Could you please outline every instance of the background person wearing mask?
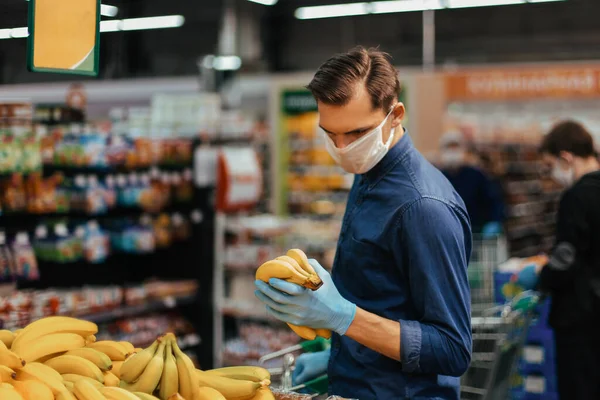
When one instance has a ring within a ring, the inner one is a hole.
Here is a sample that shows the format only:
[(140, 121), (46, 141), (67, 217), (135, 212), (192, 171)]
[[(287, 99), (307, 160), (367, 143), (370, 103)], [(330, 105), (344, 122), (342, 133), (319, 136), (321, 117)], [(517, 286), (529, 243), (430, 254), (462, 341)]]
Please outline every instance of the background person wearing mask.
[(268, 283), (257, 281), (257, 297), (267, 305), (267, 311), (280, 320), (297, 325), (333, 330), (331, 351), (300, 356), (297, 361), (295, 384), (327, 372), (330, 380), (330, 394), (363, 400), (413, 398), (459, 400), (459, 378), (469, 366), (471, 353), (470, 298), (467, 269), (471, 247), (471, 229), (464, 204), (447, 179), (416, 150), (402, 124), (406, 107), (397, 101), (400, 90), (398, 75), (386, 53), (359, 48), (330, 59), (321, 66), (308, 86), (316, 100), (327, 151), (345, 170), (356, 175), (349, 197), (337, 248), (332, 277), (315, 259), (310, 261), (325, 284), (315, 292), (274, 278)]
[(552, 178), (566, 188), (559, 203), (556, 230), (556, 244), (546, 265), (541, 267), (529, 266), (520, 271), (517, 282), (523, 287), (532, 288), (537, 285), (539, 290), (551, 294), (551, 307), (549, 322), (555, 333), (558, 388), (560, 399), (600, 400), (600, 368), (598, 364), (600, 357), (600, 165), (596, 156), (592, 137), (581, 124), (571, 121), (566, 121), (555, 126), (544, 139), (540, 149), (550, 169)]
[(468, 156), (472, 155), (463, 137), (460, 133), (452, 132), (444, 135), (441, 141), (441, 151), (440, 160), (442, 171), (454, 187), (465, 203), (471, 220), (473, 232), (482, 234), (484, 238), (491, 238), (501, 233), (504, 216), (504, 205), (501, 188), (482, 169), (477, 167), (476, 161), (470, 161)]

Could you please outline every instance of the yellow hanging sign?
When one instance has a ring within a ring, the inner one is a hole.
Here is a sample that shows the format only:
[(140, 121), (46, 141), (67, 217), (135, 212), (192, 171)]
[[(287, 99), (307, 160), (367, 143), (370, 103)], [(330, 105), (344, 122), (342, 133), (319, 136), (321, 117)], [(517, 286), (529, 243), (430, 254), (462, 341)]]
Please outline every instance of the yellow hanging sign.
[(96, 76), (98, 72), (99, 60), (99, 48), (100, 0), (31, 0), (29, 6), (29, 36), (28, 67), (30, 71), (39, 72), (50, 72)]

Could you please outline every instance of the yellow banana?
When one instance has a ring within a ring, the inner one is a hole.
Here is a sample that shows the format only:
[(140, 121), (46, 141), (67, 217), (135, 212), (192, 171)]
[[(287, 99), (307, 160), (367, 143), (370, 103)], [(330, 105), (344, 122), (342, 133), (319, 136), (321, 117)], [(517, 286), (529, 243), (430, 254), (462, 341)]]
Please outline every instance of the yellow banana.
[(196, 400), (199, 396), (199, 386), (198, 381), (195, 375), (195, 368), (193, 362), (187, 355), (182, 352), (177, 343), (175, 336), (171, 334), (167, 334), (166, 338), (171, 341), (172, 349), (175, 357), (179, 380), (179, 394), (186, 399)]
[(108, 387), (118, 387), (120, 382), (120, 379), (109, 371), (106, 371), (102, 374), (104, 374), (104, 385)]
[(162, 340), (155, 354), (137, 381), (133, 383), (127, 383), (121, 380), (121, 387), (132, 392), (142, 392), (152, 394), (157, 387), (161, 378), (164, 366), (164, 353), (166, 342)]
[(131, 354), (135, 352), (135, 347), (130, 342), (124, 341), (120, 341), (117, 343), (119, 343), (124, 347), (128, 354)]
[(293, 266), (295, 270), (299, 272), (301, 274), (307, 277), (311, 275), (305, 271), (295, 259), (289, 256), (285, 255), (283, 256), (277, 257), (276, 260), (279, 260), (284, 261), (288, 263)]
[(16, 336), (22, 333), (24, 329), (20, 328), (22, 329), (18, 329), (14, 331), (15, 336)]
[(105, 354), (99, 351), (92, 348), (86, 348), (82, 347), (77, 349), (71, 350), (65, 353), (65, 355), (70, 355), (79, 357), (84, 358), (90, 361), (103, 371), (109, 371), (113, 368), (113, 363), (109, 357)]
[(104, 376), (101, 370), (94, 364), (88, 360), (80, 357), (67, 355), (63, 355), (49, 360), (44, 364), (52, 368), (61, 374), (76, 374), (86, 376), (90, 378), (95, 379), (104, 384)]
[(88, 345), (87, 347), (97, 350), (105, 354), (113, 361), (123, 361), (127, 358), (128, 352), (125, 347), (121, 344), (117, 342), (113, 341), (98, 341)]
[(167, 399), (169, 400), (187, 400), (185, 399), (178, 393), (177, 393), (175, 394), (174, 394)]
[(130, 392), (126, 390), (116, 387), (105, 387), (99, 391), (109, 400), (140, 400), (137, 396)]
[(10, 368), (3, 365), (0, 365), (0, 381), (3, 382), (9, 382), (17, 377), (15, 371)]
[(200, 387), (199, 390), (199, 395), (198, 400), (227, 400), (220, 392), (212, 388), (208, 387)]
[(41, 319), (30, 324), (23, 329), (15, 338), (12, 344), (12, 350), (18, 353), (33, 343), (39, 338), (50, 334), (63, 333), (73, 333), (81, 336), (84, 338), (90, 335), (94, 335), (98, 332), (98, 328), (96, 324), (91, 322), (68, 317), (60, 317), (56, 316)]
[(119, 375), (121, 380), (130, 383), (137, 380), (154, 356), (159, 345), (159, 341), (157, 339), (152, 345), (141, 352), (130, 357), (122, 364)]
[(74, 384), (73, 387), (72, 391), (70, 390), (65, 390), (65, 391), (60, 393), (57, 395), (55, 395), (55, 400), (78, 400), (72, 393), (73, 390), (74, 392)]
[(23, 348), (24, 347), (15, 348), (14, 352), (27, 362), (32, 362), (56, 353), (65, 352), (74, 349), (80, 348), (85, 345), (85, 341), (82, 336), (72, 333), (57, 333), (40, 337), (34, 342), (30, 342), (27, 347)]
[(49, 373), (43, 368), (35, 368), (33, 362), (32, 364), (28, 364), (20, 370), (16, 371), (17, 375), (17, 380), (36, 380), (41, 382), (48, 386), (55, 396), (63, 392), (68, 391), (63, 383), (62, 378), (58, 379), (53, 374)]
[(298, 249), (290, 249), (286, 254), (290, 257), (294, 259), (304, 271), (310, 275), (319, 276), (315, 270), (310, 263), (307, 256), (302, 250)]
[(124, 362), (125, 361), (113, 361), (112, 364), (112, 369), (110, 370), (111, 372), (112, 373), (119, 378), (121, 378), (121, 368)]
[(67, 380), (63, 381), (63, 383), (68, 390), (68, 391), (72, 392), (74, 388), (74, 383), (70, 381), (66, 381)]
[(259, 389), (254, 397), (251, 398), (251, 400), (276, 400), (275, 396), (274, 395), (268, 387), (264, 387), (260, 389)]
[(16, 390), (6, 387), (0, 387), (0, 399), (5, 400), (25, 400)]
[(172, 351), (172, 341), (167, 339), (167, 343), (165, 348), (164, 365), (163, 372), (161, 377), (159, 395), (161, 399), (167, 399), (173, 394), (179, 392), (179, 379), (177, 365), (175, 358)]
[(107, 400), (105, 396), (93, 385), (87, 381), (83, 380), (79, 380), (74, 384), (74, 388), (73, 393), (79, 400)]
[(100, 389), (104, 385), (95, 379), (86, 376), (75, 374), (63, 374), (62, 377), (64, 381), (63, 383), (69, 383), (74, 384), (80, 380), (86, 380), (96, 387)]
[(0, 349), (0, 365), (4, 365), (14, 370), (22, 368), (27, 362), (21, 358), (11, 350)]
[(90, 343), (94, 343), (98, 340), (97, 339), (95, 335), (90, 335), (85, 338), (86, 344), (87, 345), (92, 344)]
[(245, 400), (250, 399), (256, 395), (258, 389), (262, 387), (262, 383), (242, 380), (237, 380), (214, 375), (200, 370), (196, 370), (196, 376), (199, 386), (203, 387), (203, 386), (212, 388), (216, 390), (229, 400)]
[(270, 382), (271, 376), (269, 371), (261, 367), (255, 366), (235, 366), (233, 367), (227, 367), (209, 370), (204, 371), (207, 373), (225, 377), (232, 379), (243, 380), (258, 382), (269, 380)]
[(39, 381), (31, 380), (27, 380), (25, 381), (13, 381), (12, 385), (21, 395), (25, 400), (54, 400), (54, 395), (50, 389), (45, 385)]
[(142, 349), (144, 348), (136, 348), (138, 347), (134, 348), (133, 354), (138, 353), (144, 350)]
[(288, 262), (280, 260), (271, 260), (264, 263), (257, 269), (255, 277), (257, 279), (268, 283), (269, 279), (276, 278), (288, 281), (313, 290), (318, 289), (323, 283), (317, 275), (311, 276), (307, 276), (299, 272)]
[(28, 363), (27, 366), (27, 370), (30, 371), (38, 371), (38, 374), (42, 374), (49, 375), (55, 379), (61, 382), (63, 381), (61, 374), (56, 371), (53, 369), (45, 365), (38, 362), (34, 362), (32, 363)]
[(0, 340), (6, 347), (10, 349), (14, 340), (15, 336), (15, 334), (9, 330), (0, 330)]
[(149, 394), (145, 393), (138, 392), (134, 392), (138, 399), (143, 400), (159, 400), (158, 398)]

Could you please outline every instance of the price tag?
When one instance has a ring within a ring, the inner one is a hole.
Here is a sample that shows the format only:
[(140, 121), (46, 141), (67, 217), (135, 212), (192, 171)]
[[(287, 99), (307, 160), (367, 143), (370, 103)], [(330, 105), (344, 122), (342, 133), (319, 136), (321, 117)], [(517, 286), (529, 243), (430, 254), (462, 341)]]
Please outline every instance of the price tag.
[(543, 347), (537, 346), (525, 346), (523, 352), (523, 357), (526, 362), (534, 364), (540, 364), (544, 362), (545, 357), (545, 353)]
[(546, 383), (545, 378), (541, 377), (534, 376), (526, 377), (524, 383), (525, 391), (529, 393), (541, 394), (546, 391)]

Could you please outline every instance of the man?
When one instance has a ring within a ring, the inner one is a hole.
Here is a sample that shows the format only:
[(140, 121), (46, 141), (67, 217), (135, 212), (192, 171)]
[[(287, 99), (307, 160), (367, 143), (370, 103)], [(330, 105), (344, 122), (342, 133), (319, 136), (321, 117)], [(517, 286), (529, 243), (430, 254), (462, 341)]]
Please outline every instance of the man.
[(501, 233), (504, 216), (504, 208), (501, 188), (480, 169), (468, 162), (468, 156), (469, 150), (464, 138), (460, 133), (450, 132), (442, 137), (441, 148), (441, 163), (442, 171), (454, 187), (465, 203), (471, 221), (473, 232), (481, 234), (483, 238), (491, 238)]
[(546, 265), (540, 268), (526, 267), (519, 275), (519, 283), (525, 287), (533, 287), (537, 283), (539, 289), (551, 295), (551, 306), (549, 322), (555, 334), (557, 374), (560, 399), (595, 400), (600, 399), (600, 369), (597, 364), (600, 357), (600, 165), (596, 156), (592, 137), (581, 124), (571, 121), (566, 121), (555, 126), (542, 142), (541, 149), (545, 162), (550, 166), (552, 177), (566, 189), (561, 198), (557, 215), (556, 244)]
[(379, 51), (359, 48), (330, 59), (321, 66), (308, 86), (317, 101), (327, 151), (345, 170), (356, 175), (349, 197), (337, 248), (332, 278), (315, 259), (310, 261), (324, 282), (322, 287), (314, 292), (274, 278), (267, 283), (256, 281), (256, 294), (267, 306), (268, 312), (279, 319), (293, 324), (333, 330), (331, 351), (298, 358), (295, 382), (300, 382), (327, 371), (330, 382), (330, 394), (363, 400), (380, 399), (459, 399), (459, 378), (469, 366), (471, 351), (470, 296), (466, 270), (471, 248), (470, 224), (463, 202), (447, 180), (414, 148), (408, 133), (401, 127), (406, 108), (398, 100), (400, 86), (397, 74), (388, 55)]

